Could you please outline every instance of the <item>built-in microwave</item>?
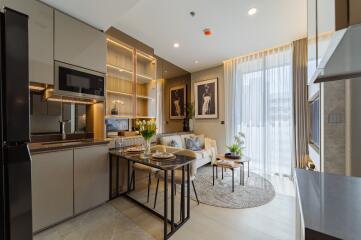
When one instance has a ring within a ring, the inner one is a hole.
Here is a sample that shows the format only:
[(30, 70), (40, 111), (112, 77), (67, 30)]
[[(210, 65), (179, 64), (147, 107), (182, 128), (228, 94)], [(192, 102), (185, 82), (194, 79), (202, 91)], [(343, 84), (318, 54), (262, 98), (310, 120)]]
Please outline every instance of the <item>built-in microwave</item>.
[(54, 89), (59, 95), (70, 96), (80, 98), (92, 99), (95, 100), (100, 101), (104, 100), (105, 90), (105, 74), (87, 69), (68, 64), (61, 62), (55, 61), (55, 80)]

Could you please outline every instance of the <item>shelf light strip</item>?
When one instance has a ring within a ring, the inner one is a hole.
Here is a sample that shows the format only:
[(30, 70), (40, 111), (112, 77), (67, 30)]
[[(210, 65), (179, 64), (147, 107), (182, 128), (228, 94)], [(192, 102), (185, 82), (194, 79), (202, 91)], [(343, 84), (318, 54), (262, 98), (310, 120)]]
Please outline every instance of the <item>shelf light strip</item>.
[(128, 47), (124, 45), (109, 38), (107, 38), (107, 41), (115, 45), (123, 48), (129, 51), (133, 52), (133, 49)]
[(130, 74), (132, 74), (134, 73), (130, 71), (116, 66), (109, 64), (107, 64), (107, 68), (108, 67), (118, 70), (120, 72), (126, 72)]
[(126, 92), (121, 92), (109, 90), (106, 91), (109, 93), (110, 93), (122, 95), (133, 96), (133, 94), (125, 93)]
[[(107, 64), (107, 67), (115, 69), (119, 71), (120, 72), (126, 72), (130, 74), (132, 74), (134, 73), (130, 71), (116, 66), (109, 64)], [(154, 80), (153, 78), (145, 75), (137, 74), (135, 74), (139, 77), (150, 80)]]
[(83, 101), (77, 100), (75, 100), (63, 99), (59, 98), (50, 97), (46, 99), (49, 101), (60, 102), (72, 103), (85, 104), (93, 104), (94, 102)]
[(142, 57), (147, 59), (151, 61), (154, 61), (155, 59), (155, 58), (147, 54), (141, 53), (142, 52), (137, 52), (137, 55), (143, 56)]

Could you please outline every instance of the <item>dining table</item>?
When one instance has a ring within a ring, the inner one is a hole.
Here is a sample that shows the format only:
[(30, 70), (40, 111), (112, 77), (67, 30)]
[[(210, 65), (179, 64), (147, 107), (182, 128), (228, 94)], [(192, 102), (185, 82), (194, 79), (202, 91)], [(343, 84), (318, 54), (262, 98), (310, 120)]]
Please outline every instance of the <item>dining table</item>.
[[(110, 200), (120, 196), (123, 196), (147, 211), (162, 219), (164, 224), (163, 238), (164, 240), (168, 239), (187, 222), (190, 218), (190, 167), (195, 158), (176, 154), (171, 158), (165, 159), (155, 158), (151, 155), (147, 156), (142, 153), (137, 153), (129, 152), (125, 149), (114, 149), (109, 151), (109, 168), (110, 172), (109, 176), (110, 182), (110, 191), (111, 193), (113, 179), (116, 179), (115, 183), (117, 191), (115, 196), (110, 195)], [(164, 196), (163, 213), (158, 212), (144, 203), (135, 198), (129, 194), (136, 190), (131, 185), (131, 177), (132, 167), (134, 163), (137, 163), (163, 171), (164, 175)], [(175, 219), (175, 170), (181, 170), (182, 175), (180, 201), (180, 220), (176, 222)], [(126, 161), (127, 170), (126, 173), (127, 184), (125, 192), (119, 194), (119, 179), (120, 175), (119, 168), (119, 163), (121, 160)], [(169, 180), (170, 182), (170, 209), (169, 206)], [(169, 216), (169, 209), (170, 211), (170, 219)], [(114, 172), (116, 176), (113, 176)]]

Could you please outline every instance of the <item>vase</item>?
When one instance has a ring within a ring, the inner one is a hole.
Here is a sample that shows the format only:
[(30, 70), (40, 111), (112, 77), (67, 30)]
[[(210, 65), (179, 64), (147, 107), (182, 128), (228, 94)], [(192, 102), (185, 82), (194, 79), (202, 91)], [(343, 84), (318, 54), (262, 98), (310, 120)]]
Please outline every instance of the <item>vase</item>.
[(193, 132), (193, 119), (189, 119), (189, 131), (192, 132)]
[(144, 155), (146, 156), (150, 156), (151, 154), (151, 138), (149, 139), (145, 139), (145, 146)]

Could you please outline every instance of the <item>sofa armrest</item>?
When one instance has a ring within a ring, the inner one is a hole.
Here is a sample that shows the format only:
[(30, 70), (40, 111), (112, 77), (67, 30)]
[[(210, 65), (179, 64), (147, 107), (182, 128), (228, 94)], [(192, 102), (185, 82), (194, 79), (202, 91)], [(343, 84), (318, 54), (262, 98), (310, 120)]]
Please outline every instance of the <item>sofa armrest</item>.
[(205, 138), (205, 150), (206, 150), (210, 153), (211, 157), (211, 160), (212, 164), (216, 161), (216, 157), (218, 153), (217, 152), (217, 144), (216, 140), (209, 138)]

